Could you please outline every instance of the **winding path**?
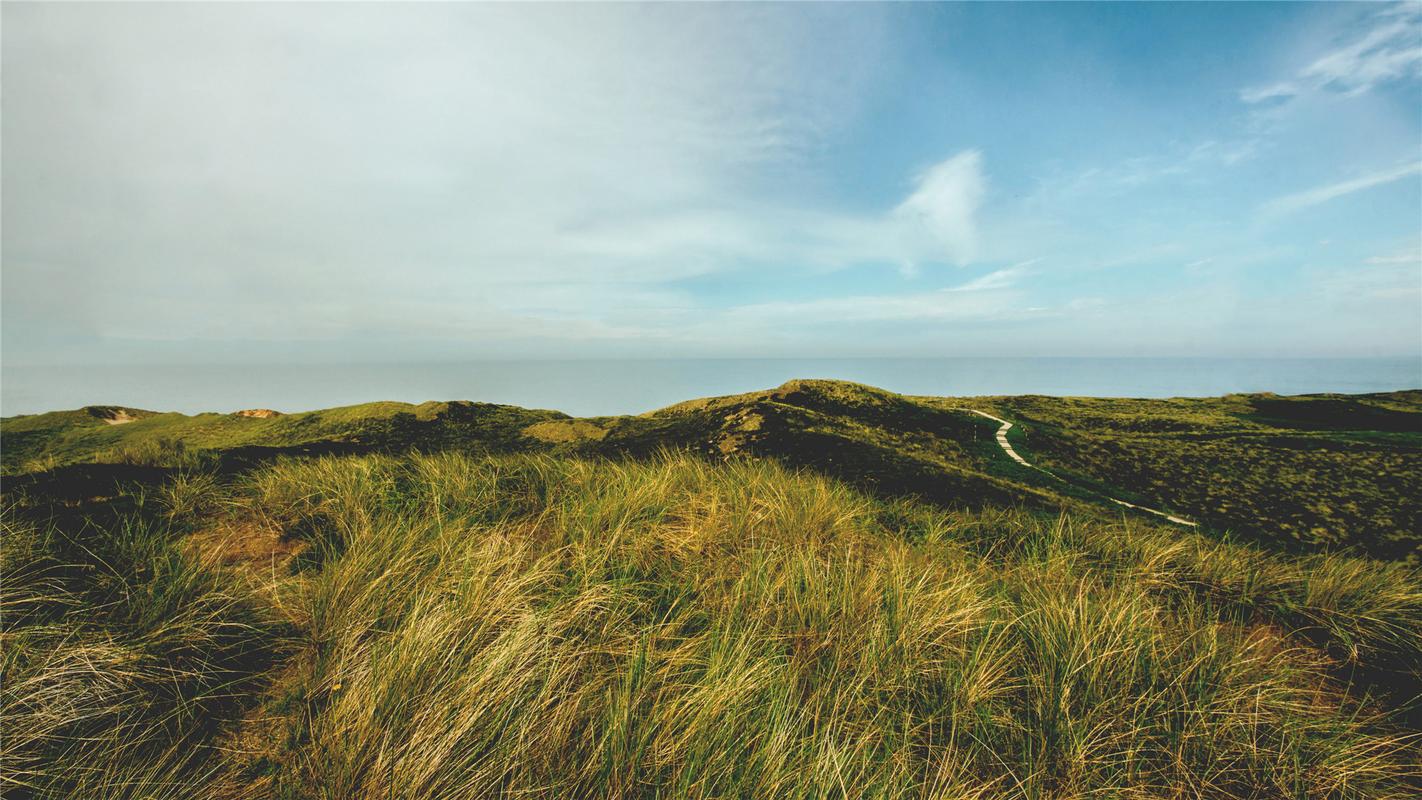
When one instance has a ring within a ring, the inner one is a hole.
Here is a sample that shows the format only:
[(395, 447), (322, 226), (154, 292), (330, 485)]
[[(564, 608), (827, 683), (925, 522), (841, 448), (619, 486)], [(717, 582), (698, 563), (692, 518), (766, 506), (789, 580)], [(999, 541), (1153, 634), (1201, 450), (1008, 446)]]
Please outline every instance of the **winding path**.
[[(1014, 450), (1007, 438), (1007, 433), (1014, 425), (1009, 421), (975, 409), (966, 409), (973, 413), (999, 423), (1001, 427), (996, 431), (996, 441), (1006, 454), (1020, 465), (1037, 470), (1059, 481), (1065, 482), (1065, 479), (1043, 468), (1030, 463)], [(1106, 496), (1108, 500), (1122, 506), (1155, 515), (1177, 524), (1193, 527), (1197, 527), (1198, 523), (1155, 509), (1142, 506), (1112, 497)]]

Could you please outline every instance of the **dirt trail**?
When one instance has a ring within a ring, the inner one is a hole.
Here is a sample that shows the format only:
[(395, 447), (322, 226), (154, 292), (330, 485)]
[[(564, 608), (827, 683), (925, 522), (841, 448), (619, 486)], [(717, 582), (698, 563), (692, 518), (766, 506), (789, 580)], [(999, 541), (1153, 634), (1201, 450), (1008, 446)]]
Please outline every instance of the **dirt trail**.
[[(1001, 426), (996, 433), (996, 440), (999, 445), (1008, 456), (1021, 465), (1041, 472), (1059, 481), (1066, 481), (1063, 478), (1041, 467), (1032, 464), (1027, 461), (1014, 450), (1007, 438), (1007, 433), (1014, 425), (1009, 421), (975, 409), (967, 409), (973, 413), (999, 423)], [(1107, 496), (1108, 500), (1122, 506), (1152, 514), (1177, 524), (1193, 527), (1197, 527), (1198, 523), (1155, 509), (1138, 505), (1119, 499)]]

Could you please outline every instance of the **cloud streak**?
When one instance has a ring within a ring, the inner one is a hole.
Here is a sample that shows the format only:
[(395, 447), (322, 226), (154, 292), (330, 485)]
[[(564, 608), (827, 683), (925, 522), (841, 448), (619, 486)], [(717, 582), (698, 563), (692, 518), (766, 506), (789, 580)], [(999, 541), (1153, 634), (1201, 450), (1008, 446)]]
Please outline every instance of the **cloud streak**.
[(1022, 306), (1020, 293), (1013, 290), (1029, 274), (1028, 268), (1033, 261), (994, 271), (960, 285), (934, 291), (899, 294), (862, 295), (811, 300), (752, 304), (731, 309), (726, 316), (733, 321), (758, 325), (811, 324), (842, 322), (953, 322), (978, 321), (1021, 316), (1028, 312)]
[(1382, 84), (1403, 78), (1422, 76), (1422, 7), (1415, 3), (1402, 3), (1372, 17), (1366, 29), (1308, 64), (1291, 79), (1244, 89), (1240, 93), (1240, 100), (1252, 104), (1284, 101), (1309, 92), (1336, 92), (1348, 95), (1360, 94)]
[(1262, 212), (1266, 218), (1277, 218), (1328, 202), (1337, 198), (1422, 174), (1422, 162), (1415, 162), (1391, 169), (1379, 171), (1353, 179), (1326, 185), (1276, 198), (1263, 205)]

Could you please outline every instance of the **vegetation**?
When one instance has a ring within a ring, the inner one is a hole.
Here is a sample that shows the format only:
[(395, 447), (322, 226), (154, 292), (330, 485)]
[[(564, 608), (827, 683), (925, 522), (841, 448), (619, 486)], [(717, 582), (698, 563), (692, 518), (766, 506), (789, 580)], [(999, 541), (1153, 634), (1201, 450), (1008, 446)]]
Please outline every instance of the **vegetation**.
[(71, 464), (90, 462), (184, 467), (203, 461), (226, 461), (229, 465), (282, 454), (347, 453), (416, 446), (431, 448), (476, 444), (489, 448), (515, 449), (526, 443), (523, 428), (549, 419), (569, 419), (558, 412), (530, 410), (492, 404), (457, 401), (412, 404), (381, 402), (302, 413), (265, 416), (208, 413), (191, 416), (114, 407), (89, 407), (78, 410), (5, 418), (2, 424), (6, 474), (25, 473)]
[(992, 404), (1024, 429), (1025, 450), (1054, 471), (1171, 505), (1218, 530), (1228, 530), (1271, 545), (1299, 549), (1347, 549), (1379, 557), (1422, 563), (1422, 464), (1422, 391), (1351, 397), (1317, 396), (1286, 398), (1263, 395), (1201, 400), (1140, 401), (1033, 397), (996, 399)]
[[(794, 380), (773, 390), (691, 401), (645, 415), (578, 419), (556, 412), (468, 402), (378, 403), (287, 415), (261, 411), (189, 416), (107, 406), (0, 420), (7, 472), (12, 488), (36, 480), (96, 480), (105, 486), (125, 470), (92, 468), (94, 464), (236, 471), (280, 456), (451, 451), (477, 454), (531, 452), (623, 458), (675, 448), (717, 459), (738, 455), (765, 457), (841, 479), (882, 497), (915, 497), (946, 506), (1020, 505), (1044, 509), (1093, 507), (1123, 513), (1105, 498), (1115, 497), (1203, 522), (1209, 531), (1296, 551), (1344, 551), (1422, 565), (1422, 468), (1422, 391), (1356, 396), (1235, 396), (1213, 399), (1136, 400), (1044, 397), (974, 398), (905, 397), (854, 383)], [(1006, 460), (992, 438), (997, 424), (966, 411), (976, 408), (1014, 421), (1010, 437), (1018, 450), (1063, 481)]]
[(0, 636), (4, 681), (0, 693), (0, 785), (5, 797), (192, 797), (185, 785), (201, 783), (215, 773), (213, 741), (221, 726), (261, 683), (259, 679), (288, 645), (285, 624), (275, 610), (254, 600), (236, 580), (179, 547), (173, 527), (148, 515), (126, 515), (104, 524), (47, 525), (22, 517), (11, 507), (3, 522), (4, 548), (0, 558)]
[(4, 756), (7, 796), (413, 798), (508, 796), (1070, 797), (1077, 796), (1402, 797), (1418, 787), (1415, 695), (1422, 669), (1422, 582), (1410, 569), (1335, 556), (1288, 557), (1143, 524), (1007, 510), (947, 511), (910, 501), (880, 501), (832, 480), (741, 457), (719, 464), (675, 453), (623, 462), (562, 457), (440, 454), (283, 460), (223, 485), (192, 479), (124, 497), (111, 520), (81, 524), (65, 513), (37, 526), (33, 507), (13, 508), (6, 522)]
[[(0, 790), (5, 798), (184, 798), (783, 797), (965, 798), (1182, 797), (1402, 798), (1422, 792), (1422, 580), (1399, 526), (1417, 515), (1417, 393), (1366, 397), (1132, 401), (1030, 398), (907, 398), (852, 384), (795, 381), (772, 391), (689, 402), (643, 416), (590, 419), (472, 403), (378, 404), (289, 416), (170, 415), (109, 407), (3, 420), (6, 475), (0, 567)], [(1215, 522), (1194, 530), (1120, 512), (1103, 495), (1149, 502)], [(1014, 419), (1013, 445), (1066, 480), (1012, 464), (992, 440), (996, 425), (966, 407)], [(1206, 489), (1211, 449), (1233, 443), (1236, 460), (1274, 459), (1275, 480), (1248, 463), (1217, 464), (1219, 489)], [(1240, 538), (1207, 513), (1208, 502), (1264, 511)], [(1272, 520), (1337, 520), (1333, 537), (1304, 537)]]

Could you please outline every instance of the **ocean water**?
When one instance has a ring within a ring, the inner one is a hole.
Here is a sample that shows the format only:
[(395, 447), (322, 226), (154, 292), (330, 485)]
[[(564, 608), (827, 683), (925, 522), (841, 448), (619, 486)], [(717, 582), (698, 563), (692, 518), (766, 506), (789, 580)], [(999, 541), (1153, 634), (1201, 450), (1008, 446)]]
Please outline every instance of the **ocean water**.
[(1121, 397), (1216, 396), (1232, 392), (1319, 393), (1358, 393), (1422, 388), (1422, 358), (1321, 359), (1113, 358), (945, 358), (941, 359), (754, 359), (514, 361), (386, 364), (142, 366), (0, 366), (0, 414), (8, 416), (102, 404), (191, 413), (262, 407), (292, 412), (381, 400), (416, 401), (462, 399), (555, 409), (582, 416), (639, 413), (687, 399), (770, 388), (793, 378), (832, 378), (862, 382), (903, 393), (958, 396), (1036, 394)]

